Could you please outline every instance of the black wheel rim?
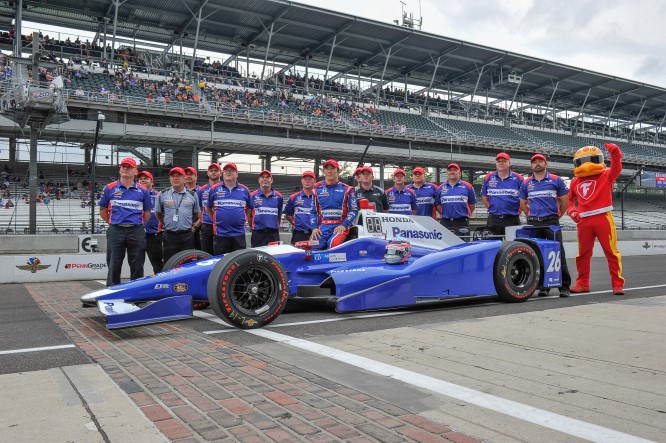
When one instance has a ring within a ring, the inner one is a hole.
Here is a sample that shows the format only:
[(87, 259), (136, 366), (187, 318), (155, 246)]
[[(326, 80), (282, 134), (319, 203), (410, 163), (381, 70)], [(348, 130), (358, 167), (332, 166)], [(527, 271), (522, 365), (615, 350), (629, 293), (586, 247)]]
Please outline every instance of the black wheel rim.
[(276, 279), (266, 270), (262, 268), (253, 266), (242, 270), (235, 276), (231, 283), (231, 294), (233, 303), (238, 311), (245, 315), (260, 315), (266, 312), (278, 291), (278, 284)]
[(508, 279), (512, 287), (520, 291), (527, 288), (528, 284), (532, 281), (533, 270), (530, 262), (524, 258), (517, 257), (510, 263)]

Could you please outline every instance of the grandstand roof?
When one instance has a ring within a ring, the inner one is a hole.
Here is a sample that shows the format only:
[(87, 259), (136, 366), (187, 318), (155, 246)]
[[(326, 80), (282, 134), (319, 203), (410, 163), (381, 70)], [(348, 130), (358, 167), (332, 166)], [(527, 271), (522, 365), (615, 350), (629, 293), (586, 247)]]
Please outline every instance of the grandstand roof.
[[(330, 71), (379, 80), (385, 65), (384, 82), (394, 81), (402, 83), (408, 74), (410, 84), (428, 87), (438, 61), (433, 87), (437, 89), (449, 89), (468, 95), (484, 96), (487, 89), (490, 96), (512, 102), (514, 97), (523, 104), (546, 106), (552, 100), (556, 109), (605, 116), (612, 111), (614, 118), (656, 126), (660, 125), (666, 111), (666, 89), (566, 65), (368, 19), (282, 0), (134, 0), (121, 3), (118, 10), (117, 35), (178, 46), (182, 35), (184, 46), (194, 47), (197, 28), (197, 17), (201, 17), (197, 47), (203, 50), (227, 53), (262, 60), (266, 57), (269, 63), (303, 66), (308, 56), (308, 67), (325, 70), (330, 56)], [(115, 8), (113, 0), (23, 0), (23, 19), (43, 23), (96, 32), (101, 30), (105, 19), (109, 20), (108, 33), (112, 33)], [(13, 18), (15, 3), (8, 1), (0, 3), (0, 15)], [(513, 80), (520, 78), (520, 83), (509, 81), (510, 74)]]

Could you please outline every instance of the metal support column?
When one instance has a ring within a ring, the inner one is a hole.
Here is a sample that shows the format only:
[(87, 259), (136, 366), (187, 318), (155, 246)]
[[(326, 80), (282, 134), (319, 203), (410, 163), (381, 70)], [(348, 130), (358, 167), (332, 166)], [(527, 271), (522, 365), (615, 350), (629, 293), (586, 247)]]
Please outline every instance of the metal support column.
[(315, 181), (319, 181), (320, 177), (320, 172), (321, 158), (319, 157), (314, 158), (313, 171), (316, 177), (315, 176)]
[(390, 46), (387, 54), (385, 51), (386, 57), (386, 58), (382, 73), (380, 80), (378, 84), (378, 90), (376, 91), (375, 106), (377, 106), (379, 101), (379, 98), (381, 93), (380, 91), (383, 85), (383, 80), (388, 62), (390, 58), (392, 49), (392, 45), (391, 48)]
[(427, 89), (426, 98), (425, 98), (423, 107), (425, 111), (425, 107), (426, 108), (430, 90), (432, 89), (432, 87), (441, 58), (441, 57), (442, 56), (438, 57), (436, 62), (435, 63), (431, 56), (431, 59), (435, 65), (428, 88)]
[[(542, 126), (548, 113), (548, 109), (549, 109), (559, 85), (559, 81), (556, 83), (552, 93), (551, 94), (550, 98), (545, 111), (542, 118), (541, 122)], [(555, 117), (553, 114), (553, 119), (554, 121)]]
[(408, 75), (409, 74), (405, 73), (404, 93), (405, 104), (407, 107), (408, 99)]
[(643, 101), (643, 102), (639, 112), (634, 120), (633, 125), (632, 123), (632, 128), (630, 132), (629, 138), (630, 140), (633, 136), (635, 130), (635, 126), (642, 113), (642, 112), (647, 101), (647, 99)]
[(515, 100), (519, 89), (523, 79), (525, 75), (522, 75), (517, 85), (512, 99), (508, 108), (507, 107), (507, 112), (505, 118), (508, 119), (509, 117), (510, 112)]
[(666, 114), (665, 114), (661, 121), (660, 125), (656, 128), (655, 129), (655, 134), (654, 141), (657, 142), (659, 133), (662, 131), (663, 127), (664, 121), (666, 121)]
[[(470, 105), (474, 103), (473, 102), (475, 95), (477, 89), (485, 67), (485, 65), (483, 65), (480, 71), (473, 91), (470, 98)], [(471, 109), (471, 105), (468, 109), (467, 117), (469, 118), (469, 109)]]
[(305, 72), (304, 79), (305, 93), (309, 95), (309, 60), (310, 56), (309, 53), (305, 55)]
[(16, 0), (15, 28), (15, 32), (14, 36), (15, 38), (13, 51), (15, 57), (22, 57), (22, 41), (21, 37), (22, 33), (22, 0)]
[(613, 113), (619, 98), (621, 94), (618, 94), (610, 111), (603, 130), (602, 131), (602, 137), (604, 134), (605, 128), (608, 127), (608, 132), (610, 136), (611, 133), (610, 124), (612, 116)]
[(198, 11), (198, 16), (196, 19), (197, 24), (196, 28), (194, 46), (193, 50), (193, 54), (190, 67), (190, 82), (194, 82), (194, 68), (198, 43), (198, 39), (199, 35), (201, 20), (202, 22), (201, 16), (203, 7), (200, 7)]
[(268, 40), (266, 48), (265, 55), (263, 63), (262, 68), (260, 79), (260, 84), (261, 86), (260, 88), (263, 92), (265, 70), (267, 61), (268, 54), (270, 49), (272, 37), (274, 33), (273, 31), (274, 29), (274, 23), (271, 23), (270, 27), (270, 31), (266, 31), (268, 32)]
[(114, 53), (115, 43), (117, 28), (118, 10), (120, 5), (125, 1), (121, 2), (118, 0), (111, 0), (115, 8), (114, 11), (114, 16), (113, 31), (111, 48), (110, 57), (111, 68), (115, 67), (114, 66)]
[(192, 147), (191, 162), (191, 166), (197, 170), (198, 170), (198, 157), (199, 152), (195, 145)]
[(379, 166), (379, 185), (383, 190), (385, 187), (385, 179), (384, 181), (385, 168), (384, 161), (380, 161)]
[[(37, 194), (37, 185), (38, 171), (37, 164), (38, 158), (37, 154), (39, 133), (42, 125), (37, 121), (33, 120), (30, 126), (29, 185), (29, 234), (36, 234), (37, 210), (36, 204)], [(39, 32), (33, 32), (32, 45), (32, 71), (35, 79), (39, 68), (39, 61), (40, 55), (39, 48), (40, 44)], [(20, 34), (15, 37), (21, 39)]]
[(578, 120), (580, 117), (581, 121), (583, 120), (582, 115), (584, 107), (586, 104), (588, 98), (591, 91), (591, 88), (589, 88), (585, 98), (581, 106), (577, 117), (574, 123), (574, 127), (572, 129), (574, 132), (577, 127)]
[(324, 80), (322, 84), (322, 90), (324, 90), (327, 79), (331, 61), (332, 60), (332, 56), (336, 45), (337, 38), (337, 34), (334, 36), (331, 48), (329, 55), (324, 76)]

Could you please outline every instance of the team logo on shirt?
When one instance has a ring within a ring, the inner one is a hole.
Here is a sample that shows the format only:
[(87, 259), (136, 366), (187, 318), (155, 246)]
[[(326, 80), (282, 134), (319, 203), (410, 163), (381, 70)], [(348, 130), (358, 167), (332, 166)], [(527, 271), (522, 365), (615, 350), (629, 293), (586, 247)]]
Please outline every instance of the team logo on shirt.
[(490, 181), (489, 180), (488, 185), (493, 187), (497, 186), (498, 182), (498, 181), (494, 179)]
[(113, 196), (116, 197), (122, 197), (123, 195), (124, 194), (120, 191), (115, 191), (117, 192), (114, 192)]
[(448, 189), (445, 187), (443, 188), (442, 188), (440, 192), (443, 194), (447, 194), (448, 193)]
[(577, 188), (577, 193), (581, 198), (585, 200), (589, 200), (593, 196), (596, 189), (596, 180), (586, 180), (578, 183)]
[(256, 200), (255, 198), (255, 203), (257, 204), (261, 204), (263, 200), (261, 198), (257, 198)]

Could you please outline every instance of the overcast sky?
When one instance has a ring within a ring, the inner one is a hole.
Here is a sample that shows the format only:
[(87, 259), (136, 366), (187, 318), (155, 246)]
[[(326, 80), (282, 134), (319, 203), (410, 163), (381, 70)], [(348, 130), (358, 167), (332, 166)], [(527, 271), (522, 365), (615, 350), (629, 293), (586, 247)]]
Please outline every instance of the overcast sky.
[[(422, 0), (423, 31), (603, 73), (666, 88), (666, 1), (660, 0)], [(400, 0), (297, 0), (306, 4), (388, 23), (401, 17)], [(407, 10), (418, 16), (419, 0), (404, 0)]]

